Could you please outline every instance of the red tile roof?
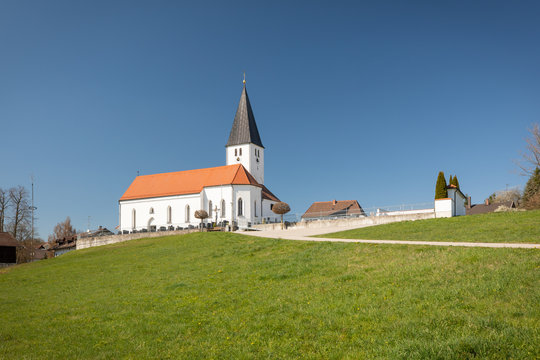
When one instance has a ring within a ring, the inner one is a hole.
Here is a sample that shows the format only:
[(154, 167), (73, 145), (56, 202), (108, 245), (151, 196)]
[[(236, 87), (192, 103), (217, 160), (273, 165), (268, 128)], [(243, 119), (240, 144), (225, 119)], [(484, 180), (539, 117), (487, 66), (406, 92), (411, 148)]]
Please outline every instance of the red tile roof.
[(240, 164), (209, 168), (183, 171), (140, 176), (137, 176), (121, 198), (120, 201), (125, 200), (140, 199), (158, 197), (200, 193), (204, 187), (224, 185), (254, 185), (262, 188), (263, 197), (270, 200), (279, 201), (267, 188), (259, 184), (249, 172)]
[(356, 200), (347, 200), (339, 201), (333, 200), (335, 201), (319, 202), (314, 202), (307, 210), (302, 217), (305, 218), (321, 217), (330, 216), (337, 213), (341, 214), (346, 211), (348, 215), (349, 214), (365, 214), (362, 208)]

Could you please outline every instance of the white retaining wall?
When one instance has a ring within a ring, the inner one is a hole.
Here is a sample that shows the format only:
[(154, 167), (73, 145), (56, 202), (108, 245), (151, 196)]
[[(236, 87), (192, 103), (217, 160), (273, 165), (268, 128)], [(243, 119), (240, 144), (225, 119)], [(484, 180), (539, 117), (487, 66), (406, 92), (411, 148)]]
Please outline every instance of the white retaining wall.
[(404, 215), (416, 214), (425, 213), (431, 213), (435, 210), (432, 208), (428, 209), (408, 210), (388, 211), (387, 211), (383, 209), (377, 209), (375, 216), (383, 216)]
[(136, 239), (145, 238), (162, 237), (160, 236), (178, 235), (185, 234), (193, 232), (198, 232), (200, 229), (191, 229), (189, 230), (168, 231), (162, 232), (151, 232), (130, 234), (112, 235), (95, 237), (83, 238), (77, 240), (76, 250), (93, 247), (112, 244)]
[[(297, 229), (335, 227), (350, 227), (355, 226), (362, 227), (383, 224), (395, 222), (428, 219), (435, 218), (435, 214), (433, 210), (431, 212), (408, 214), (399, 215), (377, 216), (331, 220), (322, 220), (299, 222), (287, 228), (291, 230)], [(281, 230), (281, 223), (274, 223), (272, 224), (266, 224), (254, 225), (253, 228), (260, 230)]]

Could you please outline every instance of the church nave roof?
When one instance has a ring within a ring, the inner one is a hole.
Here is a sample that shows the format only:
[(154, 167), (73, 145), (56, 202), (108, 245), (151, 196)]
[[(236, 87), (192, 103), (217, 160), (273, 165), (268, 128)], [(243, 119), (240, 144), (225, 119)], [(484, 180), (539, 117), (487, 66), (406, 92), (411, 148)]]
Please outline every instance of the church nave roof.
[(157, 174), (137, 176), (129, 187), (119, 201), (169, 196), (191, 194), (195, 194), (199, 193), (206, 187), (224, 185), (252, 185), (262, 188), (263, 198), (275, 201), (280, 200), (268, 190), (265, 186), (258, 183), (242, 164), (238, 164), (225, 166)]

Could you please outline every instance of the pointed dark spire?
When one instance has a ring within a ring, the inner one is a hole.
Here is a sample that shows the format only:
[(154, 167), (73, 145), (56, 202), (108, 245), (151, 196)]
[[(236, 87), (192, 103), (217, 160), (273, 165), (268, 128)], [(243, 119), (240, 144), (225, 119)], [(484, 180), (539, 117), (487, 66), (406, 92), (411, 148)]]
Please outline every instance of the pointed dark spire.
[(240, 100), (233, 124), (228, 141), (226, 146), (237, 145), (251, 143), (263, 147), (252, 110), (248, 96), (244, 79), (244, 84)]

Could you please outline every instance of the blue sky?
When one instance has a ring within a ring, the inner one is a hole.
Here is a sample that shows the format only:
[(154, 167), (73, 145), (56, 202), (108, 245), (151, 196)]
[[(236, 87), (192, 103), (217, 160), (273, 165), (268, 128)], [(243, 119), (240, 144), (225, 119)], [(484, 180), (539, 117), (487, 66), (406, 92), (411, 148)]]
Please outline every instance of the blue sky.
[(291, 206), (293, 212), (302, 213), (314, 201), (356, 199), (365, 207), (431, 202), (438, 171), (458, 175), (462, 189), (478, 203), (495, 191), (510, 186), (523, 186), (527, 179), (519, 175), (513, 162), (523, 150), (528, 127), (540, 119), (540, 2), (459, 1), (448, 3), (425, 1), (322, 2), (314, 1), (233, 2), (129, 1), (1, 1), (0, 6), (0, 121), (1, 145), (0, 188), (30, 184), (30, 174), (34, 174), (38, 233), (45, 239), (56, 223), (70, 216), (78, 229), (86, 229), (89, 215), (92, 229), (101, 224), (113, 229), (118, 223), (118, 200), (136, 175), (224, 165), (226, 144), (242, 88), (242, 72), (246, 70), (249, 95), (265, 149), (265, 184)]

